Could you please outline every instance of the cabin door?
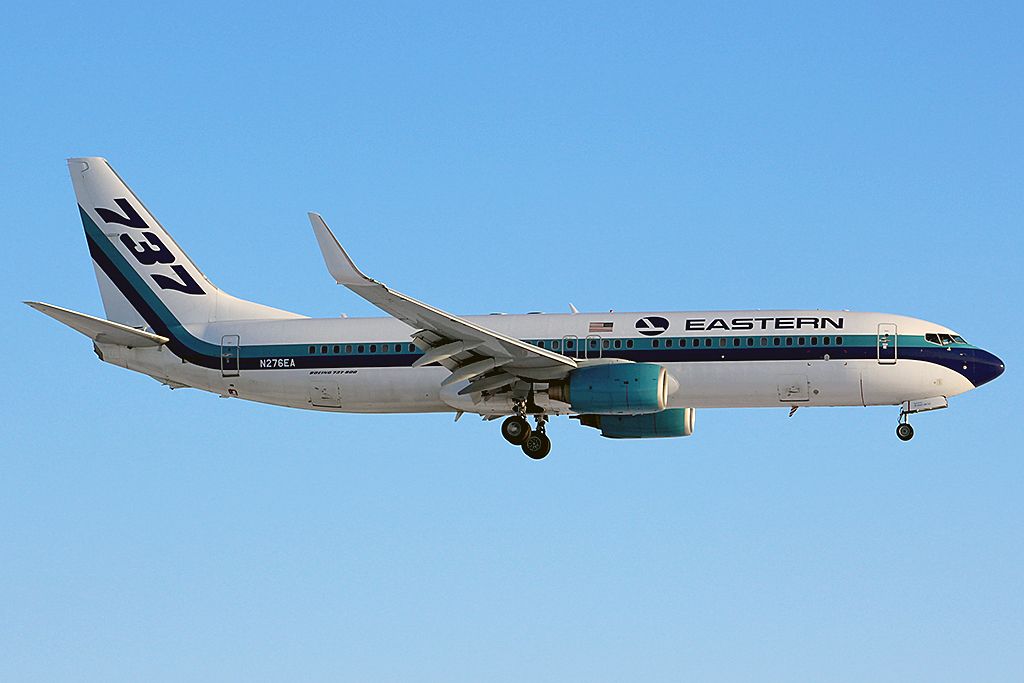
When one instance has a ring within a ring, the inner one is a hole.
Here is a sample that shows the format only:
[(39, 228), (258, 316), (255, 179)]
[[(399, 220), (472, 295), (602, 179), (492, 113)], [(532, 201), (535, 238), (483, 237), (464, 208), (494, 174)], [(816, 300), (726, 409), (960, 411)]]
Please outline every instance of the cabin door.
[(235, 377), (239, 376), (240, 359), (240, 339), (239, 335), (223, 335), (222, 340), (220, 358), (222, 374), (223, 377)]
[(897, 328), (896, 324), (890, 323), (882, 323), (878, 325), (877, 334), (877, 358), (879, 364), (896, 364), (898, 352), (897, 345)]

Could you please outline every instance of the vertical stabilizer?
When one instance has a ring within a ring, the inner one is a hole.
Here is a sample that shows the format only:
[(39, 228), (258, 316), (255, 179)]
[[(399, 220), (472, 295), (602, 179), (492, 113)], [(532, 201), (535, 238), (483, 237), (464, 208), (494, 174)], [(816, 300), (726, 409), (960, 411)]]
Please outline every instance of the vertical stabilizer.
[(228, 320), (301, 317), (294, 314), (235, 298), (216, 288), (191, 260), (102, 157), (70, 158), (68, 163), (107, 318), (116, 322), (135, 327), (165, 328), (177, 325)]

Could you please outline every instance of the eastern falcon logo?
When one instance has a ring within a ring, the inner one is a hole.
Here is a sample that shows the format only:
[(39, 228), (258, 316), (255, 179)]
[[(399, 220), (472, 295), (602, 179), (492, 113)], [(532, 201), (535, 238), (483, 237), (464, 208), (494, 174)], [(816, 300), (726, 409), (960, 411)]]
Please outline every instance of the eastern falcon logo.
[(655, 316), (647, 316), (636, 321), (635, 326), (639, 333), (646, 336), (656, 336), (665, 332), (669, 327), (669, 321), (663, 317)]

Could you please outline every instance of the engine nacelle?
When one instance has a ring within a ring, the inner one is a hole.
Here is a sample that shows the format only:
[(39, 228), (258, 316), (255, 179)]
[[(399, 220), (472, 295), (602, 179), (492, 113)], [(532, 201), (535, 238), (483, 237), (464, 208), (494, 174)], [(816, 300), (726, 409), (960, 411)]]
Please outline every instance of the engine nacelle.
[(601, 430), (601, 436), (608, 438), (630, 439), (676, 437), (690, 436), (694, 432), (695, 408), (666, 409), (657, 413), (638, 415), (580, 415), (581, 424)]
[(569, 404), (572, 409), (580, 413), (603, 415), (635, 415), (660, 412), (665, 409), (668, 401), (669, 387), (668, 374), (664, 367), (651, 363), (613, 363), (579, 368), (571, 372), (565, 381), (551, 384), (547, 393), (551, 399)]

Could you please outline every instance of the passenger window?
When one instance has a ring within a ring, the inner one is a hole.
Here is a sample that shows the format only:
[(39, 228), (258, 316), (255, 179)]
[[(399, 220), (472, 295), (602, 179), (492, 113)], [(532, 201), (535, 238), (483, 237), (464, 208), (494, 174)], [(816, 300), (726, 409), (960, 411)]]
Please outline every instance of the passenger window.
[(589, 348), (592, 349), (597, 349), (597, 340), (592, 339), (589, 343)]
[(340, 346), (338, 345), (334, 345), (333, 348), (333, 353), (336, 354), (340, 353)]
[(776, 346), (780, 346), (781, 344), (781, 339), (778, 337), (774, 337), (773, 340), (773, 345)]
[(803, 337), (799, 337), (798, 340), (798, 345), (802, 346), (805, 345), (805, 338)]
[(818, 338), (814, 336), (813, 335), (810, 339), (811, 346), (812, 345), (817, 345), (818, 341)]
[(727, 339), (723, 337), (724, 338), (719, 338), (719, 347), (723, 347), (727, 345)]
[(561, 343), (557, 340), (555, 340), (551, 342), (553, 351), (554, 350), (558, 350)]
[(823, 339), (822, 343), (827, 346), (830, 345), (830, 337), (826, 335)]
[(706, 338), (705, 341), (705, 347), (711, 347), (712, 345), (712, 339), (710, 338)]
[(739, 338), (733, 338), (733, 346), (735, 347), (739, 347), (741, 343)]
[(605, 339), (602, 343), (602, 347), (605, 349), (609, 349), (611, 345), (611, 343), (609, 340)]
[(314, 346), (309, 346), (308, 351), (309, 354), (315, 354), (316, 352), (316, 347)]
[(747, 346), (752, 348), (755, 344), (755, 339), (753, 338), (747, 338)]
[(761, 346), (767, 346), (768, 342), (767, 337), (761, 337), (760, 342)]
[(836, 346), (837, 345), (842, 345), (843, 343), (843, 337), (839, 336), (838, 335), (835, 339)]
[(671, 338), (666, 340), (666, 348), (671, 348), (673, 345), (673, 338), (672, 340)]
[(786, 345), (788, 346), (792, 346), (793, 344), (793, 338), (789, 337), (787, 337), (786, 340)]
[(359, 353), (363, 353), (365, 348), (364, 345), (358, 345), (357, 348), (357, 352)]
[(686, 346), (686, 340), (685, 338), (681, 338), (679, 341), (679, 344), (680, 348), (685, 348)]
[(652, 341), (652, 347), (655, 348), (659, 348), (660, 344), (660, 341), (656, 339)]
[(346, 345), (345, 348), (345, 353), (348, 354), (352, 353), (352, 349), (353, 349), (352, 345)]
[(633, 348), (634, 343), (633, 340), (629, 339), (631, 340), (627, 340), (626, 343), (627, 348)]
[(617, 339), (615, 340), (614, 341), (614, 348), (616, 349), (620, 349), (621, 347), (621, 340)]

